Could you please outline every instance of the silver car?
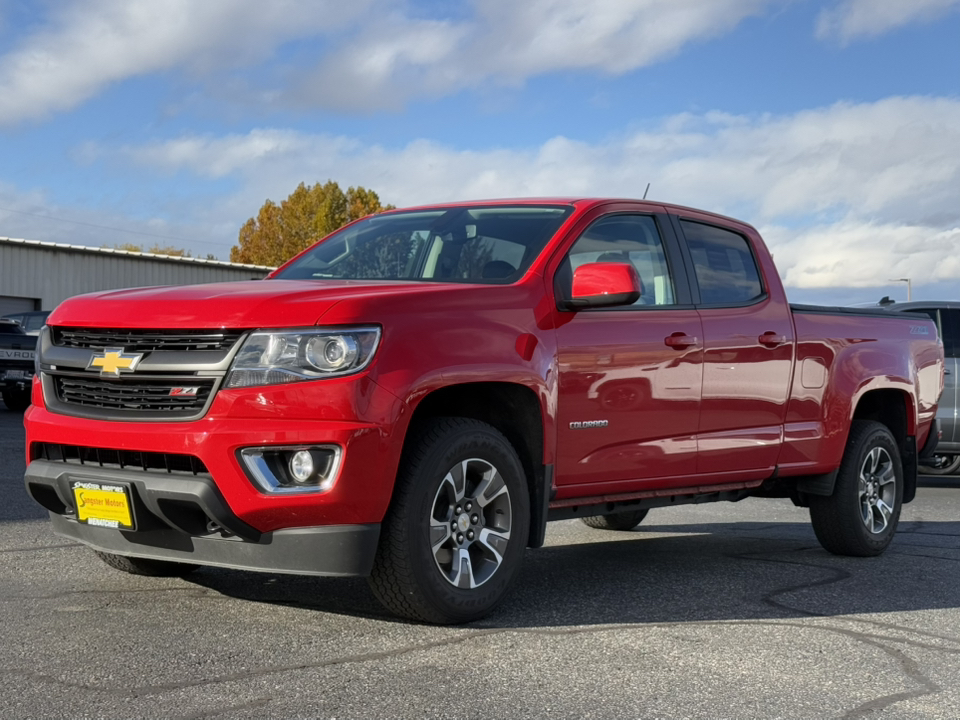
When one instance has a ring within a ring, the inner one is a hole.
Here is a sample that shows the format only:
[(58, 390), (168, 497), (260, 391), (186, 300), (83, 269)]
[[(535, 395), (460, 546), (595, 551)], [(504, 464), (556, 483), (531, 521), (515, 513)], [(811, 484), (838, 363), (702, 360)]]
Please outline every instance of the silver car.
[(945, 366), (945, 387), (939, 403), (937, 416), (940, 422), (942, 436), (931, 465), (926, 465), (921, 468), (921, 472), (932, 474), (954, 474), (960, 471), (960, 423), (958, 423), (958, 370), (960, 370), (960, 301), (919, 301), (895, 303), (885, 303), (881, 300), (881, 306), (891, 310), (916, 313), (928, 316), (936, 323), (944, 345), (946, 361)]

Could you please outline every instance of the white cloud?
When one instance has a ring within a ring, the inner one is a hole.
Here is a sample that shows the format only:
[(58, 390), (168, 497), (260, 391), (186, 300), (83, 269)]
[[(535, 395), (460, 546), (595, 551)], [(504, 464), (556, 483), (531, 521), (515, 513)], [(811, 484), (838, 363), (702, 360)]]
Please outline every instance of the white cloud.
[[(18, 46), (0, 57), (0, 124), (13, 124), (73, 108), (113, 84), (132, 77), (173, 70), (201, 76), (216, 73), (210, 87), (243, 95), (246, 101), (354, 109), (397, 106), (414, 97), (435, 96), (491, 82), (517, 85), (536, 75), (572, 69), (622, 73), (651, 64), (679, 51), (686, 44), (726, 33), (748, 17), (787, 0), (581, 0), (474, 0), (465, 20), (427, 19), (409, 14), (406, 0), (202, 0), (68, 0), (53, 4), (39, 29), (25, 36)], [(267, 67), (276, 86), (253, 90), (241, 79), (225, 80), (223, 71), (250, 66), (267, 59), (289, 41), (308, 39), (317, 41), (302, 49), (291, 67)], [(297, 69), (322, 57), (311, 71)]]
[(786, 116), (741, 117), (714, 113), (669, 117), (655, 130), (633, 133), (594, 144), (558, 136), (528, 150), (460, 150), (422, 139), (397, 149), (364, 145), (350, 138), (268, 129), (221, 137), (191, 136), (120, 150), (120, 157), (133, 164), (172, 173), (187, 171), (203, 177), (233, 179), (242, 189), (223, 203), (195, 210), (200, 221), (238, 228), (268, 198), (283, 200), (299, 182), (336, 180), (343, 185), (363, 185), (377, 191), (383, 200), (403, 206), (438, 201), (491, 197), (560, 195), (640, 197), (648, 181), (652, 183), (651, 198), (727, 213), (765, 227), (787, 283), (798, 288), (882, 284), (889, 277), (915, 277), (918, 282), (960, 277), (959, 263), (942, 259), (960, 256), (960, 100), (913, 97), (857, 105), (841, 104)]
[(763, 228), (765, 238), (775, 255), (775, 259), (787, 286), (797, 288), (860, 287), (878, 287), (902, 277), (910, 277), (915, 285), (922, 286), (940, 281), (960, 279), (960, 226), (943, 230), (921, 225), (878, 224), (866, 221), (847, 220), (835, 224), (819, 226), (798, 232), (776, 227)]
[(398, 106), (411, 97), (437, 96), (490, 82), (515, 86), (540, 74), (569, 70), (590, 70), (618, 74), (644, 67), (678, 52), (685, 44), (725, 34), (749, 16), (760, 14), (769, 6), (783, 4), (783, 0), (596, 0), (586, 3), (581, 0), (475, 0), (476, 15), (461, 21), (416, 20), (394, 12), (372, 19), (358, 36), (350, 38), (291, 91), (298, 101), (352, 109)]
[(918, 22), (928, 22), (944, 15), (960, 6), (960, 0), (842, 0), (835, 8), (822, 10), (818, 19), (817, 35), (822, 38), (836, 37), (843, 42), (862, 36), (870, 37), (877, 36), (901, 26)]
[(281, 42), (330, 32), (361, 15), (373, 0), (273, 0), (267, 3), (256, 0), (136, 0), (74, 0), (69, 3), (53, 4), (53, 14), (44, 28), (23, 40), (19, 47), (0, 58), (0, 124), (10, 124), (74, 107), (103, 90), (108, 85), (135, 76), (178, 68), (198, 73), (241, 66), (267, 58)]

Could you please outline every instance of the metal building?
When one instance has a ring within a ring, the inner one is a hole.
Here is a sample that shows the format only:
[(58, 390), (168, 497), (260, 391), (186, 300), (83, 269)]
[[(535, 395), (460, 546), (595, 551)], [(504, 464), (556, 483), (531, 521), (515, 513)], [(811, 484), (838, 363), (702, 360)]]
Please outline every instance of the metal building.
[(37, 310), (52, 310), (65, 299), (75, 295), (102, 290), (161, 285), (181, 285), (214, 282), (261, 279), (273, 268), (263, 266), (238, 264), (221, 261), (140, 253), (114, 249), (89, 247), (0, 237), (0, 315)]

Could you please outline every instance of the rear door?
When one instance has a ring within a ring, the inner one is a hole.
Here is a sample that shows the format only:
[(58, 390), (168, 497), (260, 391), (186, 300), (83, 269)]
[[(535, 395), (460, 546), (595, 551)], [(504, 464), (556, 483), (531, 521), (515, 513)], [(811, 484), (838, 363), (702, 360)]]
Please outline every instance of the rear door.
[(764, 277), (754, 244), (760, 239), (721, 224), (712, 216), (689, 213), (676, 218), (678, 233), (683, 238), (692, 273), (691, 283), (704, 331), (703, 386), (698, 434), (698, 473), (721, 483), (727, 474), (743, 477), (742, 473), (752, 471), (751, 478), (773, 471), (782, 443), (782, 433), (794, 362), (794, 329), (790, 310), (777, 281), (775, 292), (770, 292), (770, 280)]
[(556, 312), (559, 380), (556, 483), (560, 486), (583, 486), (569, 494), (595, 494), (640, 488), (649, 480), (694, 475), (696, 470), (696, 436), (700, 402), (702, 339), (700, 319), (690, 300), (682, 263), (667, 215), (648, 212), (597, 212), (562, 259), (554, 280), (555, 294), (568, 298), (574, 268), (592, 262), (631, 262), (644, 285), (641, 297), (632, 307)]

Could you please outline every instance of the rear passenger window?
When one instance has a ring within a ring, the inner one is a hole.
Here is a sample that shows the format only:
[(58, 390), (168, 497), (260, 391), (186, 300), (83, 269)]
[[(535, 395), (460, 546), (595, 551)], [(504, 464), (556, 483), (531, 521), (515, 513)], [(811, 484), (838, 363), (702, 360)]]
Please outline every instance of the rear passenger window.
[(680, 221), (691, 254), (700, 292), (701, 304), (739, 304), (761, 297), (763, 291), (756, 263), (746, 238), (736, 233), (713, 226), (689, 221)]
[(658, 228), (653, 217), (642, 215), (612, 215), (600, 219), (593, 223), (574, 244), (557, 276), (558, 292), (564, 297), (569, 297), (573, 271), (583, 264), (612, 262), (633, 264), (641, 281), (641, 297), (630, 307), (650, 305), (675, 305), (674, 288)]

